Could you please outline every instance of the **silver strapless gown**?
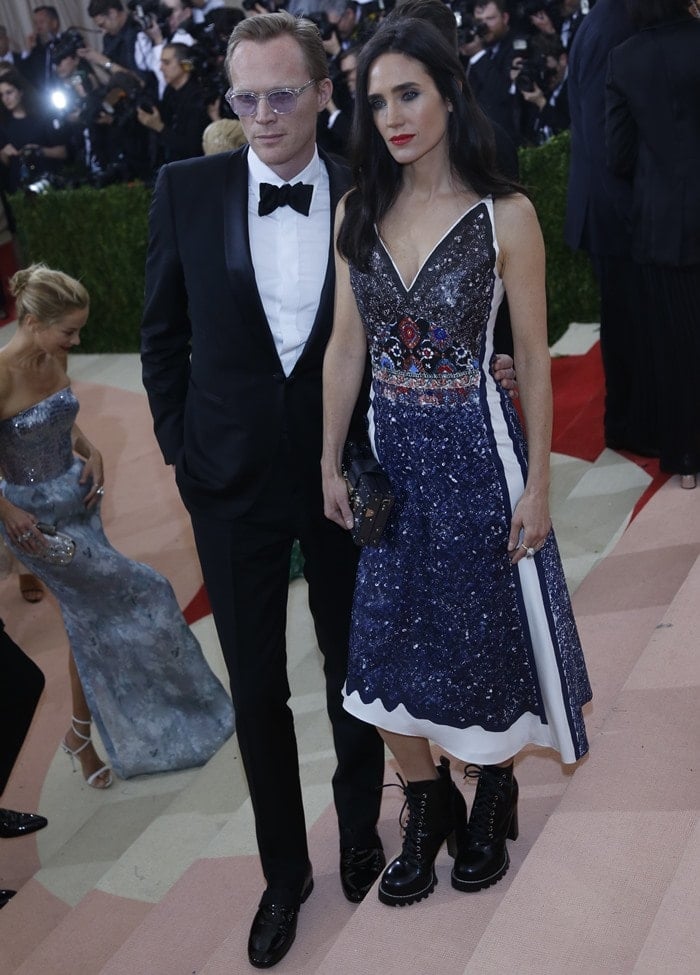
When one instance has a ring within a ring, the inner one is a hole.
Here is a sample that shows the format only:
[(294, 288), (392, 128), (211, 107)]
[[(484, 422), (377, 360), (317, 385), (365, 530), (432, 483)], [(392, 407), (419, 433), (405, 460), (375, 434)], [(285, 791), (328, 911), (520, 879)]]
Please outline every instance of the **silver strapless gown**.
[(70, 536), (76, 543), (76, 553), (69, 566), (51, 565), (18, 549), (0, 529), (13, 552), (57, 597), (85, 695), (115, 772), (122, 777), (198, 766), (207, 761), (232, 734), (234, 724), (231, 700), (208, 665), (179, 608), (170, 584), (151, 567), (128, 559), (113, 548), (104, 534), (98, 505), (86, 510), (83, 500), (90, 486), (78, 484), (83, 464), (71, 451), (71, 429), (78, 411), (78, 402), (69, 387), (12, 417), (0, 422), (0, 464), (5, 478), (1, 488), (6, 499)]

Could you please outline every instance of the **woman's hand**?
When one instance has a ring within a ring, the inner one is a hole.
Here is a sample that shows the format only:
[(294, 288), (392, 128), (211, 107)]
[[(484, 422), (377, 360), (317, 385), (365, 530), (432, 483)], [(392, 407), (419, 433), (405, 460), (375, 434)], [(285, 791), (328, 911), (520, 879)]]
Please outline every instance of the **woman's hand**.
[(36, 527), (37, 520), (33, 515), (7, 501), (3, 503), (2, 520), (9, 538), (16, 547), (30, 555), (39, 554), (48, 546), (43, 535)]
[(524, 557), (530, 558), (541, 549), (551, 529), (551, 522), (547, 495), (530, 492), (526, 489), (514, 511), (511, 526), (508, 543), (508, 550), (513, 566)]
[(94, 506), (99, 498), (104, 494), (104, 474), (102, 457), (100, 453), (96, 448), (92, 447), (90, 454), (85, 463), (79, 482), (82, 485), (92, 480), (92, 485), (84, 500), (85, 507)]
[(324, 515), (344, 529), (351, 529), (354, 524), (354, 517), (350, 507), (347, 483), (343, 477), (337, 472), (324, 473), (322, 478), (324, 501)]

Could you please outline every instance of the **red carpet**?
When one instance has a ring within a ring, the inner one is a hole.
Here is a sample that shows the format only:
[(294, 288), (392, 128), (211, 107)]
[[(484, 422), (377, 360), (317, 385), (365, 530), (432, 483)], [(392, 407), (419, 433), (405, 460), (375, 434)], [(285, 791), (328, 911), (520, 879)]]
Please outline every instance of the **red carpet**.
[(5, 300), (5, 308), (7, 315), (4, 319), (0, 319), (0, 326), (5, 324), (14, 320), (15, 312), (14, 301), (9, 292), (8, 281), (18, 268), (15, 255), (14, 246), (12, 242), (0, 246), (0, 280)]

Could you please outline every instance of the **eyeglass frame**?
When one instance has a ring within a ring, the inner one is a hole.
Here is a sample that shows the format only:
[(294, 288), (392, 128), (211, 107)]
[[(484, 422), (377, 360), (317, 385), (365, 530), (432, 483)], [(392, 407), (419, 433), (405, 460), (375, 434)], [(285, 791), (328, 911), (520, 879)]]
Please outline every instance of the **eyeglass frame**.
[[(296, 109), (300, 95), (313, 85), (317, 84), (316, 80), (312, 79), (303, 85), (297, 88), (286, 87), (276, 88), (260, 94), (250, 91), (234, 91), (233, 88), (229, 88), (223, 97), (233, 112), (240, 117), (248, 118), (252, 118), (257, 114), (259, 101), (265, 99), (271, 111), (277, 115), (288, 115), (293, 113)], [(294, 107), (288, 112), (281, 112), (277, 111), (270, 105), (269, 96), (273, 95), (279, 93), (293, 94), (295, 97)], [(234, 99), (241, 96), (249, 96), (255, 98), (256, 104), (254, 112), (249, 115), (241, 116), (235, 109), (233, 103)]]

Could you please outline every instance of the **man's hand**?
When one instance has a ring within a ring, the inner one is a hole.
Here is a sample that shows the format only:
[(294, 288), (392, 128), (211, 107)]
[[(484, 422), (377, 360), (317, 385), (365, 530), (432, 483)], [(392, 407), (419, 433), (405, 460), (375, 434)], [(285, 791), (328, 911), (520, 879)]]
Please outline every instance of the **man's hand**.
[(532, 91), (521, 90), (521, 94), (524, 100), (536, 106), (540, 112), (543, 110), (546, 105), (546, 99), (541, 89), (533, 82), (534, 86)]
[(139, 107), (137, 107), (137, 118), (140, 123), (158, 133), (162, 132), (165, 126), (158, 110), (155, 106), (150, 113)]
[(493, 359), (491, 369), (493, 377), (507, 393), (511, 399), (515, 399), (519, 397), (518, 386), (514, 365), (514, 361), (509, 355), (496, 353)]

